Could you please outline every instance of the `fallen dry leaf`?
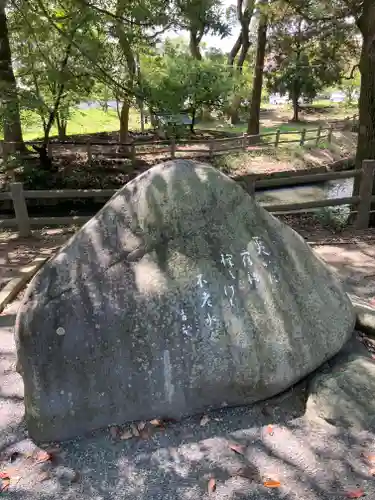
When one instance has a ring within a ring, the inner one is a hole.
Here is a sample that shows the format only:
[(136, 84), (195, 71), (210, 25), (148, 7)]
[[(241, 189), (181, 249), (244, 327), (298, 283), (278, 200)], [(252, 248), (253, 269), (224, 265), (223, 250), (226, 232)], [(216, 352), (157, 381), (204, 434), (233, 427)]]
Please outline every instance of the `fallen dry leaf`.
[(211, 478), (208, 483), (208, 492), (211, 493), (215, 491), (216, 489), (216, 480), (213, 478)]
[(120, 436), (120, 439), (123, 440), (127, 440), (132, 438), (133, 436), (132, 432), (128, 429), (129, 430), (125, 430)]
[(233, 477), (242, 477), (248, 479), (252, 481), (260, 479), (260, 475), (258, 470), (257, 467), (253, 465), (249, 465), (249, 466), (244, 467), (237, 470), (233, 475)]
[(136, 426), (133, 422), (130, 426), (131, 431), (134, 437), (139, 437), (140, 434), (137, 426)]
[(201, 426), (205, 426), (210, 420), (210, 418), (206, 415), (204, 415), (201, 419), (200, 424)]
[(273, 437), (274, 433), (273, 427), (270, 423), (267, 427), (267, 431), (271, 437), (272, 435)]
[(265, 481), (264, 481), (263, 485), (268, 488), (277, 488), (281, 486), (281, 484), (280, 482), (276, 480), (269, 479)]
[(56, 446), (47, 447), (43, 448), (47, 453), (53, 456), (54, 455), (60, 454), (62, 451), (60, 447), (61, 446), (56, 445)]
[(230, 449), (236, 453), (242, 455), (244, 455), (246, 450), (245, 446), (233, 443), (229, 445)]
[(5, 471), (6, 472), (0, 472), (0, 479), (10, 479), (9, 473)]
[(50, 461), (52, 457), (51, 456), (49, 453), (43, 450), (40, 450), (36, 452), (33, 457), (36, 461), (37, 464), (44, 463)]
[(349, 491), (346, 493), (346, 497), (349, 498), (360, 498), (366, 495), (363, 489), (358, 489), (356, 490)]
[(154, 419), (150, 421), (150, 424), (154, 427), (163, 428), (165, 427), (164, 422), (163, 420), (159, 419)]
[(7, 479), (1, 479), (0, 484), (0, 492), (4, 492), (8, 490), (10, 485), (10, 480), (9, 478)]

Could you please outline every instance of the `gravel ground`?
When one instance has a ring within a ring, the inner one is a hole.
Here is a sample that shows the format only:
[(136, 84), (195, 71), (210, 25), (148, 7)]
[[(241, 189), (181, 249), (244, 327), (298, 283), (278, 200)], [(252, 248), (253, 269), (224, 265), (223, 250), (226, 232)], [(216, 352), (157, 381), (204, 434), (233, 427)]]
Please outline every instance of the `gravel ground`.
[[(47, 500), (139, 500), (254, 499), (323, 500), (335, 498), (356, 498), (363, 493), (370, 499), (375, 499), (375, 481), (372, 475), (371, 463), (375, 458), (375, 435), (369, 431), (353, 432), (336, 427), (322, 420), (307, 419), (304, 415), (307, 392), (307, 380), (302, 382), (290, 390), (273, 399), (256, 405), (222, 410), (190, 418), (181, 422), (165, 423), (163, 429), (148, 423), (139, 436), (127, 439), (129, 427), (105, 429), (79, 440), (62, 443), (52, 451), (51, 444), (38, 447), (28, 439), (22, 420), (23, 412), (21, 379), (14, 371), (15, 354), (11, 326), (12, 311), (10, 307), (2, 316), (1, 377), (0, 412), (0, 470), (10, 475), (10, 485), (3, 495), (8, 499)], [(46, 449), (50, 455), (44, 456), (40, 449)], [(2, 485), (7, 487), (7, 480), (3, 479)]]
[[(23, 420), (23, 389), (21, 379), (15, 371), (15, 348), (12, 330), (17, 302), (10, 305), (0, 316), (0, 471), (9, 476), (10, 481), (0, 475), (0, 488), (5, 487), (0, 497), (21, 500), (150, 500), (243, 499), (330, 500), (334, 498), (359, 498), (364, 495), (371, 500), (375, 498), (375, 429), (358, 432), (336, 427), (320, 419), (306, 419), (305, 410), (307, 380), (278, 397), (257, 405), (217, 411), (202, 420), (202, 415), (190, 418), (178, 423), (166, 423), (164, 428), (154, 428), (149, 423), (139, 438), (119, 439), (127, 429), (106, 429), (79, 440), (63, 443), (52, 451), (46, 445), (39, 448), (28, 439)], [(52, 453), (47, 458), (40, 453), (42, 448)], [(40, 249), (45, 245), (39, 240), (36, 246)], [(363, 271), (367, 276), (369, 269), (366, 264)], [(356, 273), (361, 271), (355, 262)], [(53, 241), (52, 248), (61, 241)]]

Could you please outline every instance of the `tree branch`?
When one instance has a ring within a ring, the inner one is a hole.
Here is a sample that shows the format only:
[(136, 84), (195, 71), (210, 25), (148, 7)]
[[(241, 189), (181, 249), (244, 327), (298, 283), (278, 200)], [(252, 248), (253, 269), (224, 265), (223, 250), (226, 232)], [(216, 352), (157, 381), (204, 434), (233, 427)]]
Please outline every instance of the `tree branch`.
[(345, 81), (346, 80), (350, 80), (354, 78), (354, 74), (355, 70), (359, 68), (359, 64), (356, 64), (352, 67), (349, 77), (344, 76)]
[[(151, 28), (156, 25), (152, 22), (147, 22), (135, 21), (134, 19), (130, 19), (126, 17), (122, 14), (113, 13), (110, 11), (101, 7), (99, 7), (91, 3), (87, 0), (77, 0), (86, 6), (117, 21), (123, 22), (132, 26), (136, 26), (146, 28)], [(174, 23), (172, 21), (171, 25)]]
[[(74, 40), (72, 42), (66, 32), (60, 28), (53, 20), (47, 11), (41, 0), (37, 0), (40, 8), (50, 24), (61, 36), (68, 39), (72, 44), (87, 60), (91, 62), (96, 69), (103, 75), (105, 84), (106, 83), (110, 82), (114, 85), (114, 89), (121, 89), (124, 93), (126, 95), (134, 97), (143, 97), (138, 95), (138, 93), (132, 91), (118, 82), (110, 75), (95, 61), (81, 48)], [(29, 2), (29, 0), (25, 0), (36, 14), (40, 14), (32, 8)]]
[(352, 9), (348, 6), (344, 9), (340, 15), (334, 14), (336, 15), (322, 16), (315, 16), (311, 17), (307, 12), (310, 5), (306, 2), (304, 2), (304, 7), (302, 7), (294, 0), (284, 0), (296, 13), (302, 17), (307, 21), (312, 22), (332, 22), (344, 19), (353, 15), (354, 15)]

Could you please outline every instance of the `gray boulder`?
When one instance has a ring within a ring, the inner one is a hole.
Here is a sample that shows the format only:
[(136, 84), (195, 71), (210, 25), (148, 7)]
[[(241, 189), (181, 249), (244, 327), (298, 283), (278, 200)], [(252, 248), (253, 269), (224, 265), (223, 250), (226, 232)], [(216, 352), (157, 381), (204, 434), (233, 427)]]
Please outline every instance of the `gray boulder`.
[(374, 397), (375, 389), (375, 363), (368, 351), (361, 345), (357, 339), (353, 338), (342, 350), (339, 354), (329, 361), (324, 368), (313, 375), (309, 385), (306, 407), (306, 417), (312, 420), (322, 419), (333, 425), (349, 428), (359, 431), (375, 429), (375, 401)]
[(260, 207), (239, 185), (212, 167), (191, 161), (177, 160), (153, 167), (126, 185), (43, 268), (30, 284), (17, 317), (16, 330), (19, 369), (24, 379), (26, 416), (30, 435), (37, 440), (59, 440), (73, 437), (106, 425), (165, 416), (176, 418), (223, 406), (252, 403), (280, 393), (311, 372), (339, 351), (352, 332), (355, 319), (351, 304), (332, 272), (314, 254), (299, 235)]

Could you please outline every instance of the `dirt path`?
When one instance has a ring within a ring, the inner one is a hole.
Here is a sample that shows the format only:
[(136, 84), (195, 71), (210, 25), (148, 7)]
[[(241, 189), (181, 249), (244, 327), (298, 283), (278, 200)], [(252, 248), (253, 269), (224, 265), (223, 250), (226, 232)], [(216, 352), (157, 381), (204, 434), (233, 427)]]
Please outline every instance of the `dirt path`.
[(12, 278), (20, 276), (20, 272), (23, 267), (28, 265), (37, 257), (48, 257), (55, 253), (62, 244), (73, 234), (75, 229), (70, 228), (64, 229), (53, 229), (33, 231), (33, 237), (24, 239), (18, 238), (17, 234), (13, 232), (0, 232), (0, 291)]

